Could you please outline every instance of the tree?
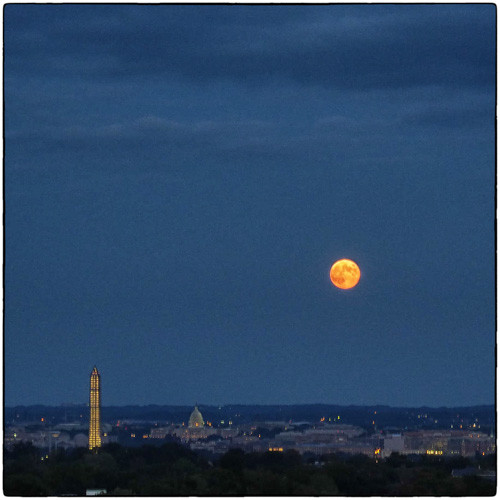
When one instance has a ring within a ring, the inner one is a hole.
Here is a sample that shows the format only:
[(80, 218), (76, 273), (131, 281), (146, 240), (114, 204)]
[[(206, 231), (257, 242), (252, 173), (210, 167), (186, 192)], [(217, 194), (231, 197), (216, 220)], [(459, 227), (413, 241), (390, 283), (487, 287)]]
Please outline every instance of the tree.
[(219, 466), (223, 468), (228, 469), (235, 471), (241, 471), (245, 464), (246, 459), (244, 451), (235, 447), (234, 449), (231, 449), (222, 456), (219, 461)]
[(43, 483), (42, 479), (34, 474), (26, 473), (20, 474), (4, 475), (3, 491), (6, 496), (21, 496), (25, 497), (42, 496), (48, 496), (50, 493)]

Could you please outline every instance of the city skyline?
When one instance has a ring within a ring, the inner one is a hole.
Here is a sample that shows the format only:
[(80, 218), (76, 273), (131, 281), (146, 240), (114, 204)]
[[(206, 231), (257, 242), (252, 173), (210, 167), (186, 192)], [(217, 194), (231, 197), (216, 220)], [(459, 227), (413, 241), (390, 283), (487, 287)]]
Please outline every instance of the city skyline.
[[(492, 404), (495, 400), (495, 5), (373, 5), (36, 5), (8, 4), (4, 11), (5, 188), (5, 270), (4, 393), (6, 406), (83, 401), (88, 393), (87, 373), (96, 365), (106, 382), (101, 405), (158, 404), (332, 404), (453, 407)], [(340, 290), (330, 282), (330, 267), (341, 258), (357, 263), (362, 277), (353, 289)]]

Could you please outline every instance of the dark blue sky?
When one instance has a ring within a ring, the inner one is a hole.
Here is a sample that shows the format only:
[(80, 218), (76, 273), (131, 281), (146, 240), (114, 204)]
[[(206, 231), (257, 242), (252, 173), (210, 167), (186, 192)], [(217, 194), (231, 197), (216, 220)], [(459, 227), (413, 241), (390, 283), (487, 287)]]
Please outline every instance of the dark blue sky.
[[(5, 404), (85, 402), (90, 372), (95, 363), (102, 374), (103, 404), (329, 403), (452, 406), (494, 402), (495, 299), (494, 234), (495, 5), (194, 6), (6, 5), (4, 19), (6, 260), (5, 277)], [(357, 288), (338, 291), (329, 281), (329, 266), (341, 256), (356, 260), (363, 274)]]

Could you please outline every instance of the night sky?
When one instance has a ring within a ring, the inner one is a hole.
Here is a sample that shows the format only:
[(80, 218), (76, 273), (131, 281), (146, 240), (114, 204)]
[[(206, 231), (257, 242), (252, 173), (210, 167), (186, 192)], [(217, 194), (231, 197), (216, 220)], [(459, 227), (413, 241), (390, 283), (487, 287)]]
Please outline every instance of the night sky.
[[(495, 5), (172, 6), (90, 5), (6, 5), (4, 22), (5, 170), (5, 404), (86, 402), (93, 364), (102, 372), (103, 405), (145, 404), (318, 403), (452, 406), (494, 403), (495, 301), (494, 209), (495, 181)], [(337, 290), (328, 279), (332, 263), (343, 256), (358, 262), (363, 276), (352, 290)]]

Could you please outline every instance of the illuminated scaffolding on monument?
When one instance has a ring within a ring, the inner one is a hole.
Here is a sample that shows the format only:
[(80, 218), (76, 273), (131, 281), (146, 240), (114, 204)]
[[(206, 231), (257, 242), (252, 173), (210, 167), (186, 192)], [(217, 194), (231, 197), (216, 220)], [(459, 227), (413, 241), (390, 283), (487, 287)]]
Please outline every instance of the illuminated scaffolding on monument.
[(94, 365), (90, 378), (90, 413), (89, 436), (89, 449), (92, 450), (101, 447), (100, 420), (100, 376), (96, 367)]

